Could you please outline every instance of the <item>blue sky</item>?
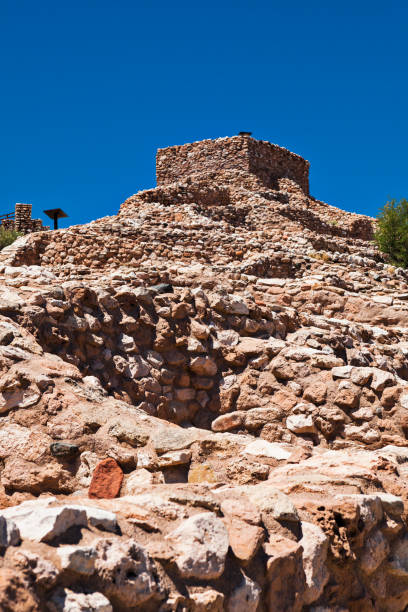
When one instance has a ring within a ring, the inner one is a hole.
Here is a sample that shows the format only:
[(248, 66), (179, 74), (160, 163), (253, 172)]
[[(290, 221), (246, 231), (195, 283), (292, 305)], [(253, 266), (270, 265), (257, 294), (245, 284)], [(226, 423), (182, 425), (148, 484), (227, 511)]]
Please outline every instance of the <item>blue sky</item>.
[(44, 208), (62, 207), (70, 216), (60, 225), (65, 226), (116, 213), (121, 202), (136, 191), (155, 186), (155, 151), (159, 147), (251, 131), (256, 138), (269, 140), (297, 152), (311, 161), (311, 191), (314, 196), (345, 209), (373, 215), (389, 197), (408, 197), (407, 34), (408, 2), (293, 0), (289, 3), (263, 0), (149, 2), (142, 0), (88, 0), (54, 1), (0, 0), (0, 132), (0, 213), (11, 211), (16, 201), (32, 203), (34, 216), (41, 216)]

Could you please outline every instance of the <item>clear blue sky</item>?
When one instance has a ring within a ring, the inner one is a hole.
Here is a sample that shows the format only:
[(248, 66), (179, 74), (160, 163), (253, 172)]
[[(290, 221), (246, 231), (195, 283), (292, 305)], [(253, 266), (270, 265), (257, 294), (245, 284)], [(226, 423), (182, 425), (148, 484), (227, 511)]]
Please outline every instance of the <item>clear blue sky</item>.
[(316, 0), (187, 1), (103, 0), (0, 0), (1, 124), (0, 168), (0, 213), (12, 210), (15, 201), (32, 203), (34, 215), (40, 217), (44, 208), (62, 207), (70, 216), (62, 226), (116, 213), (121, 202), (132, 193), (155, 185), (154, 155), (157, 148), (250, 130), (256, 138), (269, 140), (297, 152), (311, 161), (311, 190), (314, 196), (345, 209), (374, 215), (388, 197), (408, 197), (408, 98), (407, 59), (408, 4), (405, 0), (336, 2)]

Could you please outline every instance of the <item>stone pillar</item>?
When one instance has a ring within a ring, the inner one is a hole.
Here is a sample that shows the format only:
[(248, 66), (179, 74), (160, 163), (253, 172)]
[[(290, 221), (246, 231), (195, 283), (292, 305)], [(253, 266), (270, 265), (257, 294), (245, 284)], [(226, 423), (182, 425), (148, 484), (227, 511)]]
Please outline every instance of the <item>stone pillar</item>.
[(16, 231), (20, 232), (25, 233), (31, 230), (31, 218), (32, 204), (16, 203), (15, 208), (15, 223), (14, 223)]
[(32, 232), (42, 231), (44, 229), (42, 225), (42, 219), (31, 219), (32, 209), (32, 204), (16, 203), (15, 210), (14, 229), (18, 232), (25, 234)]

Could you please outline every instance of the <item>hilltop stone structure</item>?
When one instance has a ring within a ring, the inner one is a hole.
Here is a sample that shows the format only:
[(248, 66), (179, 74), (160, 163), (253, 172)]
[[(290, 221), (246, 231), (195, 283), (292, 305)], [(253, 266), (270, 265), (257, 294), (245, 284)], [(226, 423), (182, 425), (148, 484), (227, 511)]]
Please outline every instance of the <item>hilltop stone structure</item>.
[[(160, 149), (157, 154), (157, 187), (137, 193), (122, 204), (117, 217), (106, 217), (85, 226), (74, 226), (63, 232), (46, 232), (32, 236), (22, 249), (17, 249), (13, 263), (51, 264), (59, 266), (84, 265), (88, 268), (109, 268), (132, 261), (141, 263), (153, 253), (163, 254), (170, 259), (193, 255), (202, 263), (219, 256), (241, 260), (246, 259), (250, 253), (267, 251), (272, 245), (269, 241), (274, 231), (287, 226), (290, 232), (297, 227), (305, 227), (321, 236), (346, 238), (352, 250), (354, 239), (371, 240), (373, 231), (373, 220), (365, 216), (346, 212), (317, 200), (309, 195), (308, 176), (309, 163), (299, 156), (273, 144), (244, 136), (237, 136)], [(210, 243), (204, 250), (200, 245), (202, 239), (208, 240), (208, 227), (201, 228), (194, 217), (201, 214), (215, 221), (228, 220), (238, 231), (228, 237), (214, 225)], [(173, 219), (175, 213), (186, 217), (183, 221), (188, 229), (181, 236), (166, 219), (168, 214)], [(254, 231), (260, 240), (258, 248), (237, 234), (246, 230)], [(272, 231), (264, 245), (262, 233)]]
[(310, 196), (307, 161), (284, 149), (243, 135), (158, 150), (156, 187), (130, 196), (116, 214), (85, 225), (25, 235), (0, 253), (0, 610), (101, 612), (404, 612), (408, 605), (408, 272), (389, 265), (372, 241), (373, 219), (342, 211)]
[[(238, 136), (230, 138), (222, 138), (215, 140), (207, 140), (185, 145), (159, 149), (156, 160), (157, 185), (161, 186), (189, 179), (193, 182), (195, 178), (222, 179), (225, 172), (252, 174), (258, 184), (272, 189), (277, 188), (279, 178), (288, 178), (294, 181), (301, 189), (305, 195), (309, 195), (309, 162), (281, 147), (265, 141), (258, 141), (248, 136)], [(239, 182), (239, 174), (236, 181)]]

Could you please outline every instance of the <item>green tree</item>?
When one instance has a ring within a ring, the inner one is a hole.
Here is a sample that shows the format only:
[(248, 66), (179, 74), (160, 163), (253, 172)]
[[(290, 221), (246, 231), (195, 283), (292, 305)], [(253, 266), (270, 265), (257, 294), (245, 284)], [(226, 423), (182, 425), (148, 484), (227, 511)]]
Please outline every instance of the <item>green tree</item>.
[(385, 205), (380, 211), (377, 217), (377, 230), (374, 235), (375, 242), (380, 250), (389, 257), (390, 261), (395, 265), (399, 267), (408, 267), (408, 201), (403, 199), (398, 202), (394, 199), (385, 204)]
[(4, 247), (8, 246), (13, 243), (16, 239), (22, 235), (22, 234), (13, 229), (5, 229), (1, 224), (0, 226), (0, 249), (1, 251)]

